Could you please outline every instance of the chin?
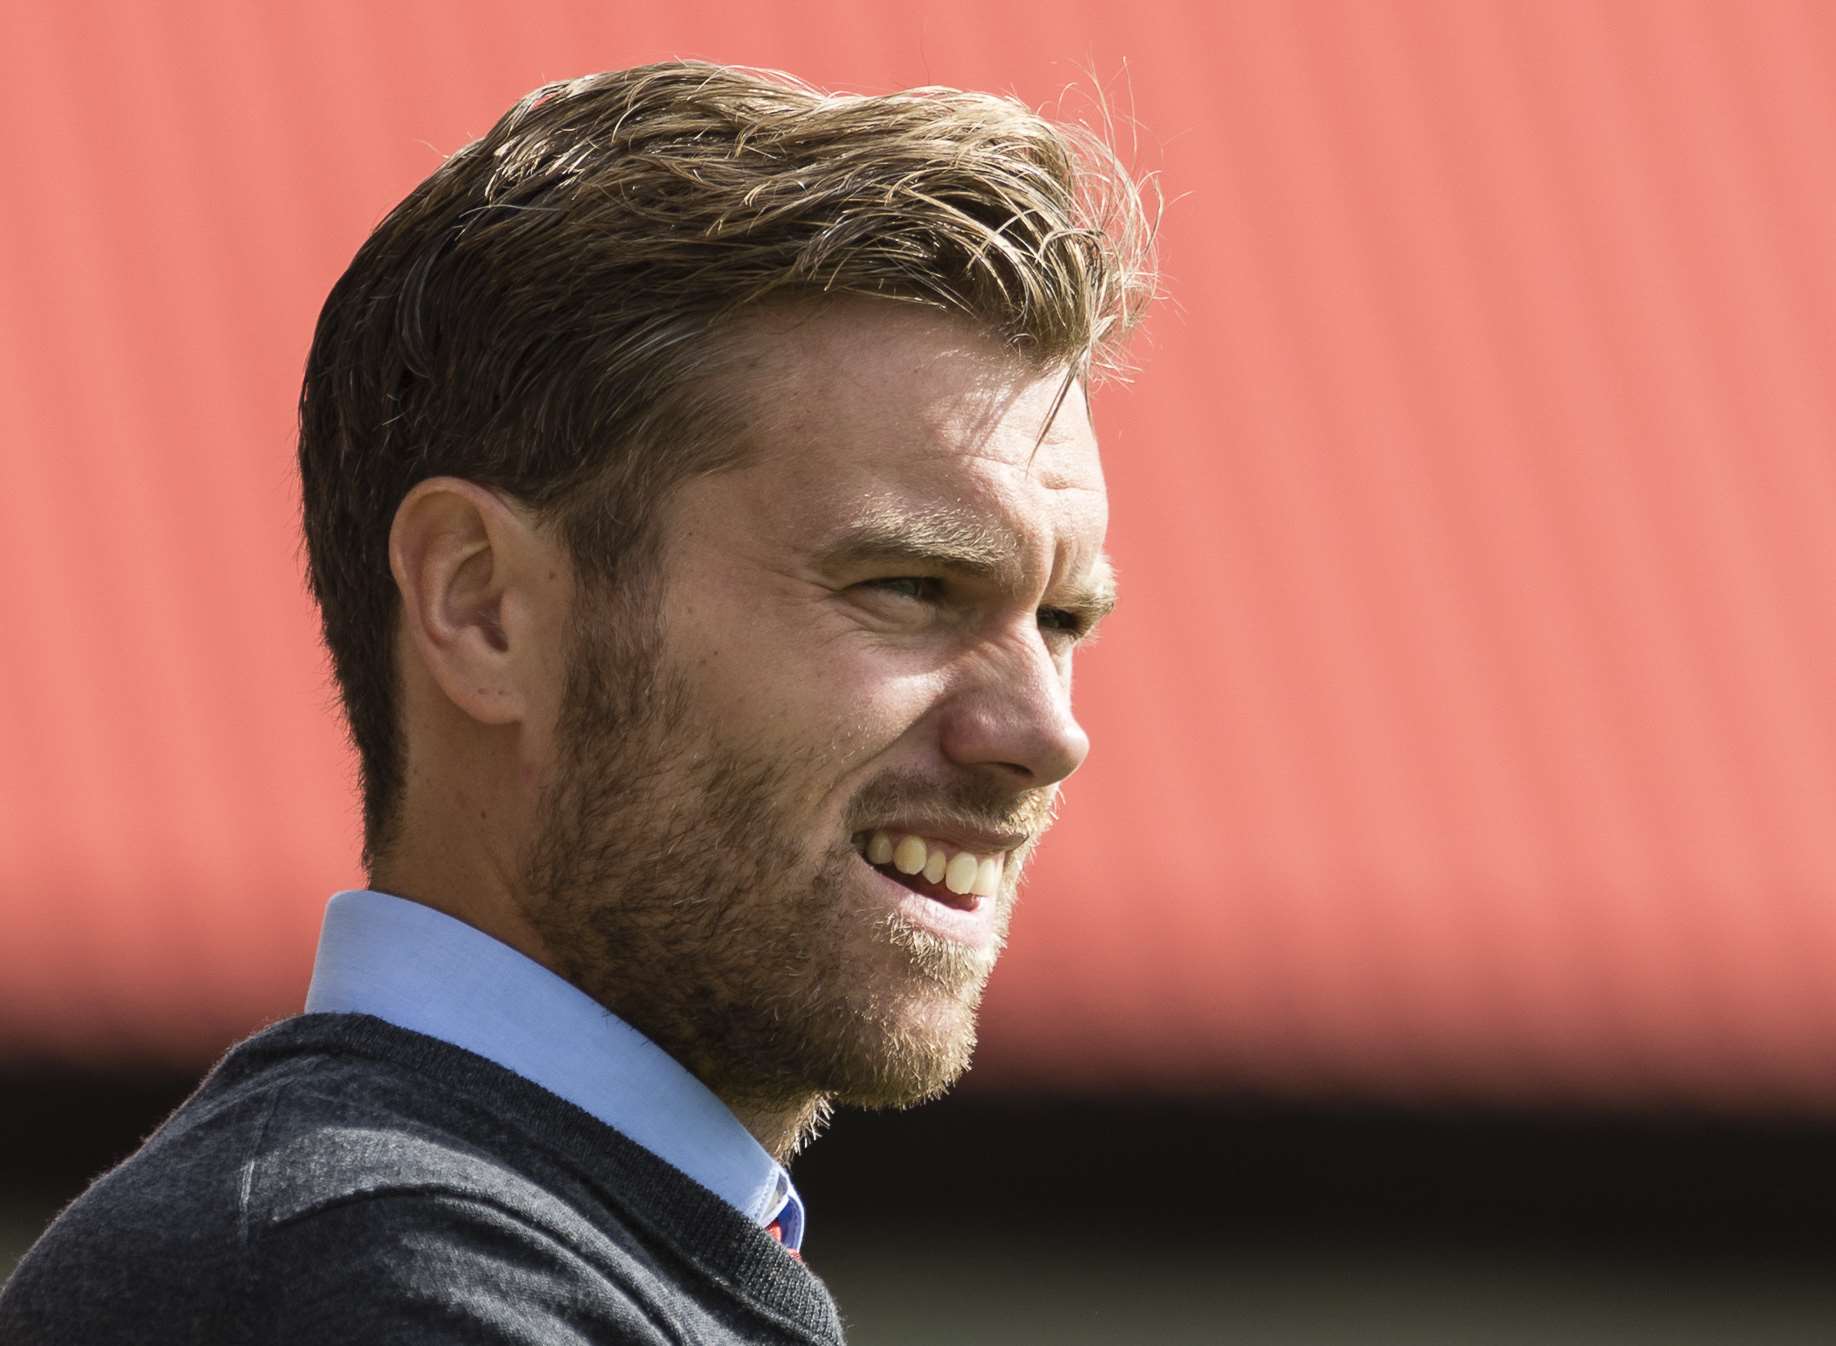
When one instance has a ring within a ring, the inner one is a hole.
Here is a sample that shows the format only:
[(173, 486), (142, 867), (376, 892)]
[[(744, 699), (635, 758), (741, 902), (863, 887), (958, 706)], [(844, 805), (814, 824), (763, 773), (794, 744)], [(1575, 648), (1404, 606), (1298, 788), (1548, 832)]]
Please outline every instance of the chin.
[(981, 994), (979, 984), (968, 992), (928, 984), (907, 988), (902, 995), (874, 997), (845, 1016), (855, 1031), (853, 1042), (834, 1042), (828, 1093), (839, 1102), (859, 1107), (881, 1109), (910, 1107), (942, 1096), (968, 1070), (976, 1043), (976, 1013)]
[(866, 1110), (903, 1110), (931, 1102), (947, 1094), (969, 1068), (969, 1051), (964, 1051), (960, 1059), (934, 1059), (925, 1063), (925, 1068), (914, 1071), (909, 1063), (901, 1063), (878, 1078), (853, 1081), (853, 1087), (835, 1091), (827, 1096), (837, 1103)]

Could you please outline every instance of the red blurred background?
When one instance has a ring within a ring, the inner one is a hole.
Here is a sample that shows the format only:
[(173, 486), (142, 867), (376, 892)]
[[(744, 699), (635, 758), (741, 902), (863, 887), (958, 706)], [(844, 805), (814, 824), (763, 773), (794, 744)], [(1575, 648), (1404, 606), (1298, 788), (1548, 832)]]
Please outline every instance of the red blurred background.
[(0, 665), (0, 1057), (192, 1063), (300, 1003), (324, 897), (359, 880), (353, 777), (300, 571), (291, 455), (292, 407), (317, 306), (372, 224), (417, 181), (538, 82), (678, 55), (785, 68), (824, 86), (871, 92), (931, 83), (997, 89), (1076, 118), (1105, 93), (1129, 159), (1164, 182), (1167, 303), (1150, 318), (1134, 386), (1098, 395), (1125, 601), (1078, 675), (1094, 753), (1041, 860), (989, 1002), (977, 1088), (1205, 1088), (1409, 1099), (1628, 1101), (1836, 1113), (1836, 529), (1836, 11), (1814, 4), (1541, 3), (935, 5), (185, 2), (13, 6), (6, 17), (0, 399), (5, 411), (0, 553), (11, 639)]

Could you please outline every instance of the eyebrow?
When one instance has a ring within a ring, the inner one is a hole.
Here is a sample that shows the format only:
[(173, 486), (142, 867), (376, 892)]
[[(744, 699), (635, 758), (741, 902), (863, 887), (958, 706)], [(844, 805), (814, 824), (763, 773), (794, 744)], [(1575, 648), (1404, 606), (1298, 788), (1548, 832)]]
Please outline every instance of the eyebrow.
[[(1017, 588), (1020, 563), (1017, 543), (978, 515), (948, 510), (912, 514), (890, 509), (865, 515), (816, 551), (816, 562), (826, 570), (848, 570), (873, 564), (902, 565), (953, 572), (983, 580), (1003, 581)], [(1100, 554), (1088, 575), (1049, 605), (1073, 612), (1088, 630), (1113, 610), (1117, 602), (1116, 574), (1107, 554)]]

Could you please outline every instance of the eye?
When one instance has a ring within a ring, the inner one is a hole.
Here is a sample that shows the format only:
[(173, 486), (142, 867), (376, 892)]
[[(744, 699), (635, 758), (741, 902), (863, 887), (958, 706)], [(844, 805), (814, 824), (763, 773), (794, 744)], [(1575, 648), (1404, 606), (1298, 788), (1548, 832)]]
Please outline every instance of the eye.
[(863, 587), (923, 602), (935, 601), (942, 596), (943, 588), (942, 582), (932, 577), (906, 576), (902, 577), (890, 577), (866, 581)]
[(1039, 609), (1037, 615), (1041, 628), (1053, 634), (1067, 636), (1074, 640), (1084, 637), (1088, 628), (1084, 616), (1067, 609), (1046, 607)]

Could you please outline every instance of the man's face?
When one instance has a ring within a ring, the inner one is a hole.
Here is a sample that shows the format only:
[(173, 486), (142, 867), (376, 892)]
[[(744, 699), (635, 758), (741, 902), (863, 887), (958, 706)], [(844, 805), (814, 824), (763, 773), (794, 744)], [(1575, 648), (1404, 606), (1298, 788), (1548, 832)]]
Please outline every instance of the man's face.
[(742, 468), (687, 483), (666, 511), (655, 641), (634, 641), (609, 606), (584, 603), (541, 830), (524, 866), (530, 916), (563, 974), (641, 1029), (730, 1101), (783, 1105), (815, 1094), (869, 1106), (907, 1104), (939, 1093), (968, 1066), (980, 993), (1002, 946), (1023, 862), (1049, 823), (1059, 782), (1082, 762), (1088, 742), (1070, 712), (1072, 649), (1109, 602), (1105, 492), (1082, 389), (1074, 386), (1046, 428), (1063, 377), (1029, 371), (955, 319), (857, 301), (764, 328), (751, 456)]

